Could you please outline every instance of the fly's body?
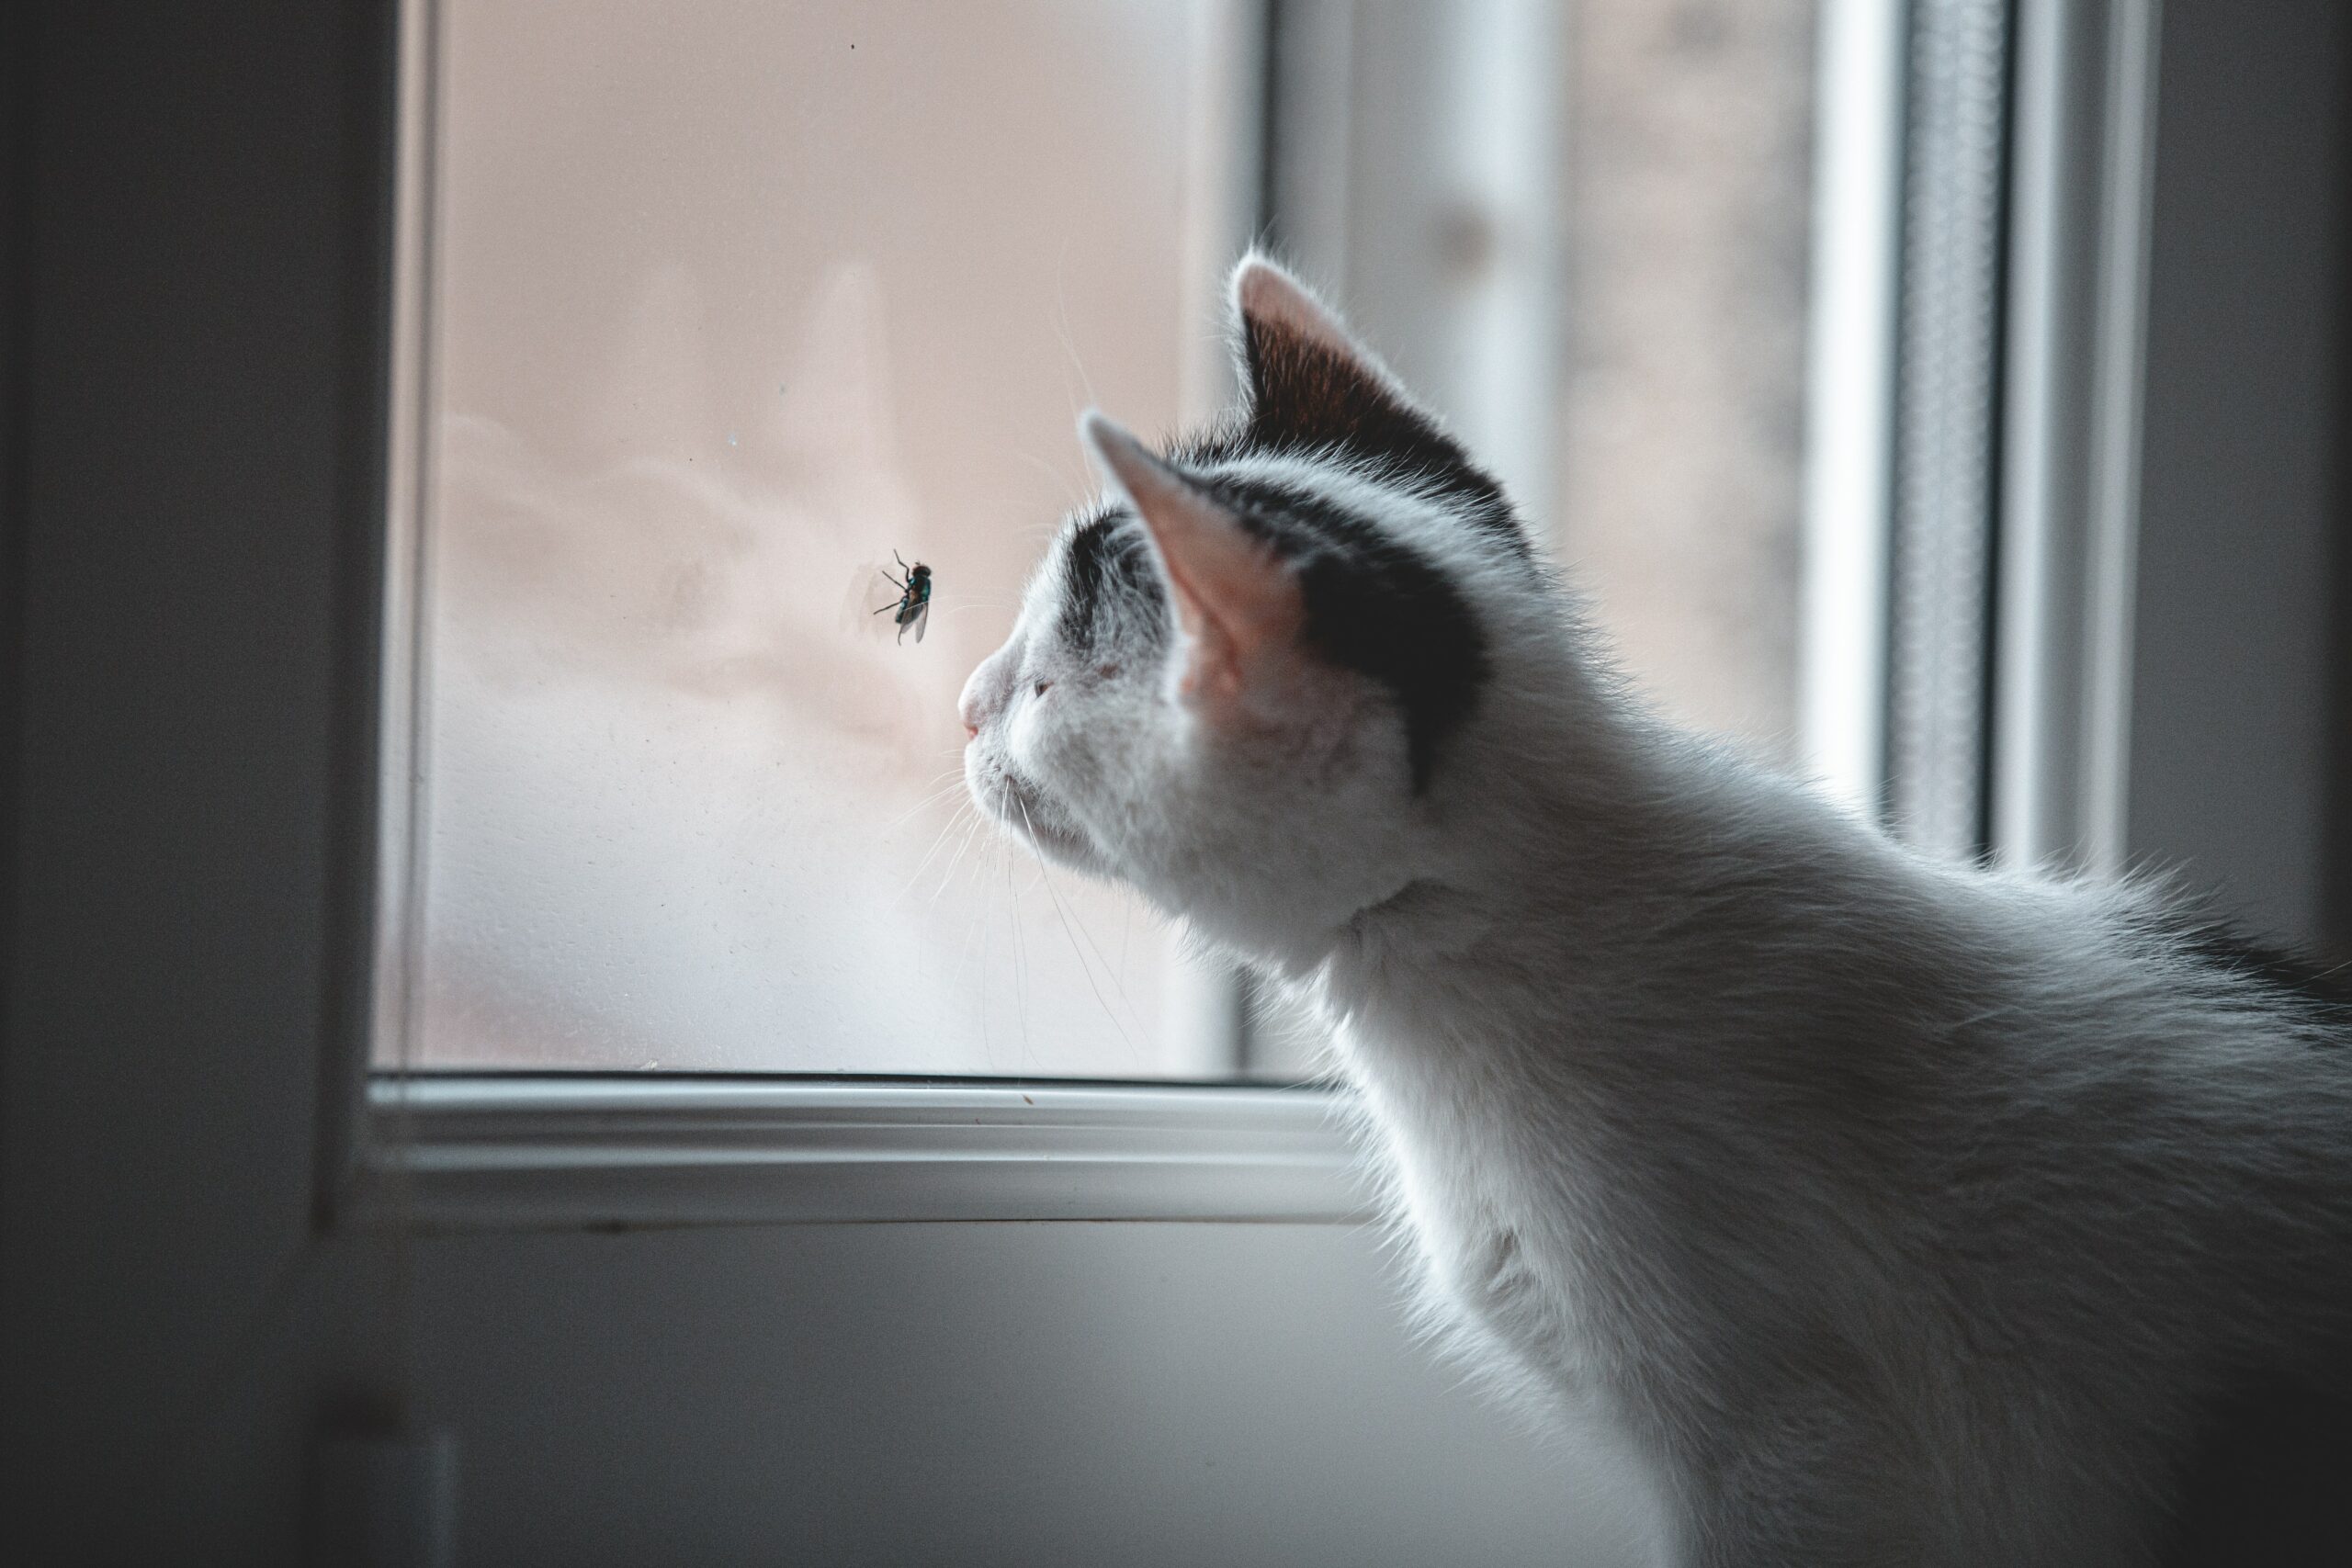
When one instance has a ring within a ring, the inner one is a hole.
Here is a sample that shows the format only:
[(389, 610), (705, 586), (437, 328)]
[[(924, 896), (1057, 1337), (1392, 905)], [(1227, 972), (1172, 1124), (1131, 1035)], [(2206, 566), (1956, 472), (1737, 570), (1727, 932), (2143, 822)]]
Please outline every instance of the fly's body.
[(904, 576), (895, 578), (884, 568), (884, 575), (901, 594), (896, 604), (883, 606), (874, 614), (892, 613), (898, 631), (898, 640), (902, 643), (907, 627), (913, 626), (918, 643), (924, 639), (933, 589), (932, 569), (920, 561), (910, 565), (894, 550), (894, 555)]

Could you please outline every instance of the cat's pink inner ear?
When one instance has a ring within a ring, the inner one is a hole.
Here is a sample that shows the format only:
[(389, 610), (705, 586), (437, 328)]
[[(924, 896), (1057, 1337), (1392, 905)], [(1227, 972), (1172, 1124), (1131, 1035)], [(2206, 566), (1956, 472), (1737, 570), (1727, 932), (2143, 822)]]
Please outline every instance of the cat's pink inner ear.
[[(1428, 447), (1440, 438), (1437, 429), (1386, 368), (1312, 292), (1274, 264), (1253, 254), (1236, 267), (1231, 287), (1239, 329), (1237, 344), (1250, 434), (1257, 443), (1281, 447), (1351, 446), (1378, 453), (1408, 446)], [(1466, 465), (1466, 459), (1448, 444), (1441, 452)]]
[(1277, 265), (1254, 254), (1238, 264), (1231, 282), (1235, 304), (1244, 323), (1302, 340), (1344, 361), (1361, 361), (1363, 353), (1340, 321), (1301, 284)]
[(1080, 421), (1081, 435), (1112, 482), (1132, 503), (1157, 547), (1188, 643), (1187, 693), (1210, 699), (1230, 699), (1264, 671), (1268, 658), (1295, 648), (1305, 615), (1296, 575), (1265, 546), (1249, 536), (1230, 511), (1108, 418), (1091, 410)]

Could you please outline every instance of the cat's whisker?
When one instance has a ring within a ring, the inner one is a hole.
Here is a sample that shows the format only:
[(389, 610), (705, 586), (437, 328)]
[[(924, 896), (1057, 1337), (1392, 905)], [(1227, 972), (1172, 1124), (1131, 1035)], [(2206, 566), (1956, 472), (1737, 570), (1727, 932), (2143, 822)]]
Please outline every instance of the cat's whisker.
[(1088, 497), (1072, 483), (1070, 476), (1066, 470), (1055, 467), (1035, 454), (1023, 449), (1014, 448), (1012, 454), (1047, 474), (1063, 491), (1066, 510), (1075, 512), (1085, 506)]
[[(1029, 882), (1022, 885), (1018, 890), (1020, 895), (1034, 894), (1043, 882), (1043, 870), (1034, 851), (1029, 851), (1029, 862), (1033, 874)], [(1022, 863), (1017, 856), (1013, 862), (1016, 871)]]
[(968, 799), (968, 787), (965, 770), (960, 764), (943, 769), (933, 790), (931, 799), (963, 792)]
[[(1101, 964), (1115, 994), (1127, 1010), (1129, 1020), (1135, 1024), (1137, 1033), (1149, 1040), (1151, 1032), (1140, 1011), (1124, 988), (1119, 969), (1113, 965), (1087, 924), (1057, 892), (1048, 869), (1039, 856), (1040, 879), (1055, 897), (1056, 902), (1063, 916), (1066, 932), (1074, 929), (1077, 937), (1092, 954), (1095, 962)], [(1080, 954), (1081, 968), (1085, 967), (1085, 958)], [(1117, 1024), (1116, 1013), (1113, 1011), (1113, 1021)], [(1098, 988), (1097, 998), (1102, 999)]]
[(932, 887), (932, 898), (924, 901), (924, 909), (937, 909), (938, 901), (955, 877), (955, 868), (971, 844), (971, 837), (981, 823), (981, 813), (968, 795), (957, 802), (941, 829), (912, 875), (887, 907), (894, 909), (913, 892), (927, 869), (938, 857), (938, 852), (957, 828), (962, 828), (962, 836), (955, 840), (955, 850), (938, 874), (938, 886)]
[(885, 825), (879, 831), (887, 835), (940, 802), (948, 799), (962, 787), (960, 780), (953, 780), (935, 784), (911, 807), (899, 816)]
[[(1040, 880), (1046, 889), (1072, 950), (1094, 996), (1136, 1063), (1142, 1063), (1146, 1055), (1103, 996), (1073, 929), (1072, 916), (1056, 888), (1042, 855), (1033, 849), (1032, 855), (1038, 866)], [(1015, 797), (1024, 822), (1034, 839), (1035, 829), (1025, 805)], [(1135, 1009), (1113, 974), (1112, 982), (1132, 1012)], [(1097, 948), (1094, 954), (1098, 962), (1103, 962), (1107, 975), (1109, 966)], [(1087, 947), (1095, 947), (1090, 933), (1086, 939)]]
[(1024, 1074), (1034, 1064), (1034, 1051), (1028, 1027), (1026, 953), (1023, 932), (1018, 892), (1012, 883), (1012, 862), (1008, 849), (1005, 859), (1006, 886), (1012, 897), (1012, 941), (1015, 993), (1015, 1010), (1022, 1032), (1022, 1065)]
[(948, 861), (942, 869), (940, 887), (934, 889), (933, 899), (934, 903), (964, 857), (985, 818), (967, 795), (957, 804), (952, 825), (961, 829)]
[[(959, 984), (962, 976), (977, 967), (978, 972), (969, 987), (980, 1035), (982, 1061), (992, 1073), (998, 1066), (990, 1021), (990, 982), (993, 967), (989, 961), (989, 941), (999, 907), (995, 899), (991, 878), (986, 874), (987, 852), (984, 848), (975, 870), (977, 876), (977, 896), (971, 900), (972, 915), (966, 926), (957, 974)], [(971, 841), (969, 833), (956, 852), (958, 864)]]
[(986, 900), (974, 900), (972, 918), (967, 922), (960, 946), (960, 953), (955, 977), (959, 982), (971, 962), (974, 941), (988, 912)]
[(910, 896), (960, 821), (963, 812), (970, 809), (967, 800), (960, 810), (951, 814), (947, 821), (944, 824), (904, 886), (894, 895), (885, 910), (895, 910), (904, 899)]
[(958, 872), (966, 866), (965, 857), (974, 836), (974, 825), (967, 823), (947, 862), (939, 874), (939, 878), (924, 906), (926, 912), (936, 909), (948, 888), (955, 885)]
[(950, 884), (977, 834), (984, 825), (984, 818), (978, 809), (967, 801), (962, 814), (966, 828), (933, 894), (927, 908), (934, 907)]
[[(1077, 371), (1085, 394), (1085, 407), (1096, 406), (1097, 400), (1070, 331), (1066, 289), (1066, 276), (1069, 241), (1066, 238), (1056, 268), (1056, 305), (1053, 321), (1057, 340), (1068, 355), (1072, 367)], [(1080, 405), (1073, 404), (1069, 411), (1072, 423), (1076, 423), (1081, 412)]]

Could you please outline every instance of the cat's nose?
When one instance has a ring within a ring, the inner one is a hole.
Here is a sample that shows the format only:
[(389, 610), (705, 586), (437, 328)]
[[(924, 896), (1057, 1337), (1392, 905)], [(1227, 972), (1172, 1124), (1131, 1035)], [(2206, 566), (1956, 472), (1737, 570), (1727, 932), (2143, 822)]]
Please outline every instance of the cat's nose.
[(984, 680), (989, 669), (989, 662), (983, 662), (967, 679), (959, 696), (958, 712), (968, 740), (977, 737), (980, 726), (986, 716), (983, 700)]

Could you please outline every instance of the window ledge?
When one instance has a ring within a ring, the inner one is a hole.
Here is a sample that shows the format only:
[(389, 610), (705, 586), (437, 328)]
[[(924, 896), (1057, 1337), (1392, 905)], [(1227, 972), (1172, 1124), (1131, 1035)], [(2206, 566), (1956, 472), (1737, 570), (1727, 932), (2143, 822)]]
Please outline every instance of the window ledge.
[(1114, 1220), (1347, 1223), (1365, 1217), (1370, 1188), (1356, 1173), (1346, 1094), (1329, 1089), (1240, 1087), (901, 1084), (872, 1081), (760, 1082), (615, 1078), (550, 1079), (439, 1076), (377, 1081), (370, 1091), (368, 1151), (350, 1214), (358, 1224), (439, 1232), (843, 1222)]

